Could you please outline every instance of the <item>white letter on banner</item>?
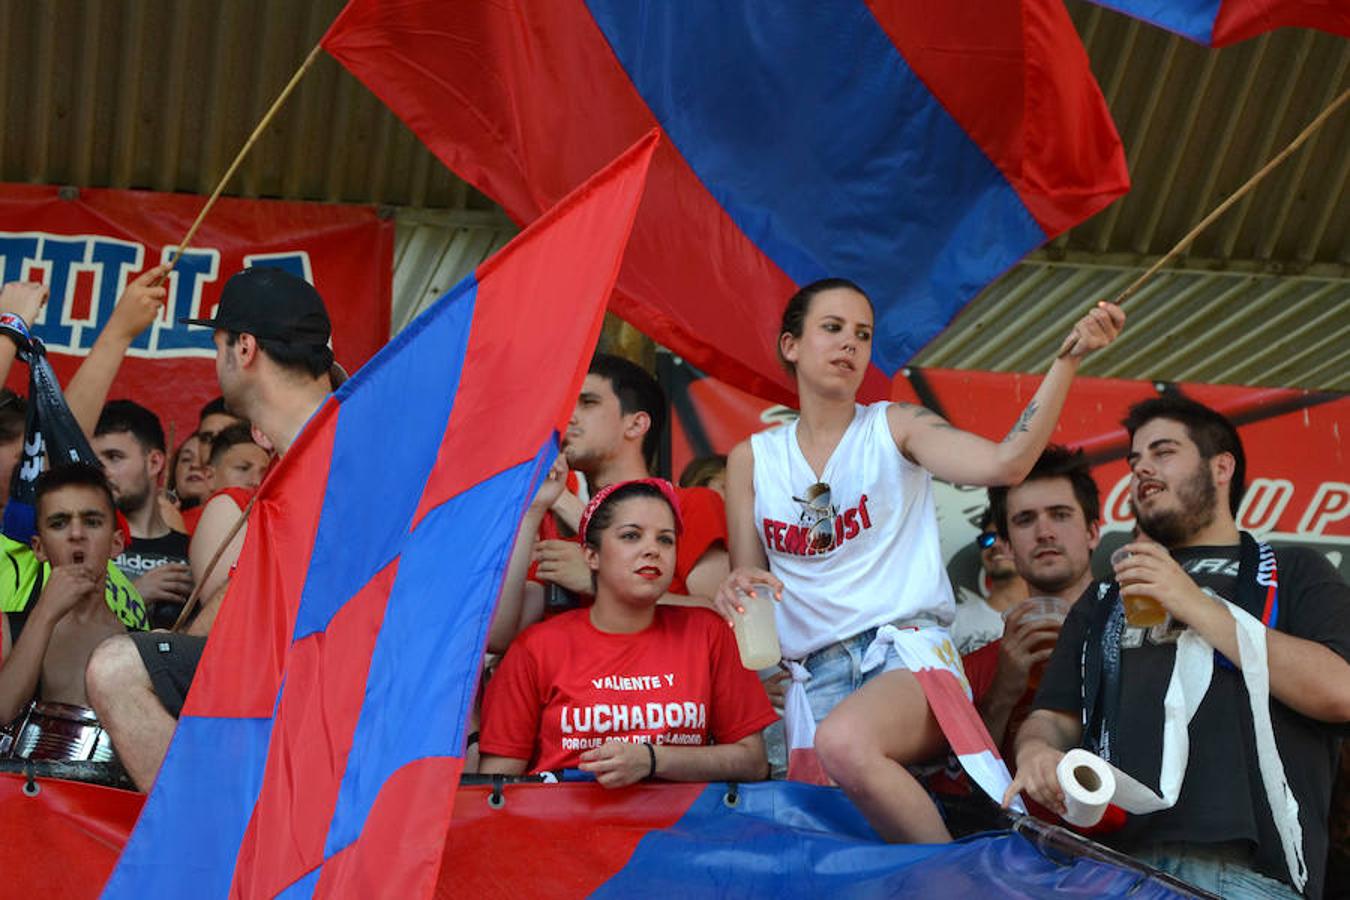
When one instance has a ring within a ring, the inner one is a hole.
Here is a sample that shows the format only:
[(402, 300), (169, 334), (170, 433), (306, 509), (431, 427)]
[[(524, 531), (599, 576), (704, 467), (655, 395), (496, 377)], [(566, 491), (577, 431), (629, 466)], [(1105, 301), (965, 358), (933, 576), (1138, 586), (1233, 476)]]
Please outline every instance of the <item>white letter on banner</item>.
[(1350, 516), (1350, 484), (1335, 482), (1326, 482), (1321, 485), (1313, 501), (1308, 508), (1298, 527), (1298, 533), (1317, 535), (1321, 534), (1327, 525)]

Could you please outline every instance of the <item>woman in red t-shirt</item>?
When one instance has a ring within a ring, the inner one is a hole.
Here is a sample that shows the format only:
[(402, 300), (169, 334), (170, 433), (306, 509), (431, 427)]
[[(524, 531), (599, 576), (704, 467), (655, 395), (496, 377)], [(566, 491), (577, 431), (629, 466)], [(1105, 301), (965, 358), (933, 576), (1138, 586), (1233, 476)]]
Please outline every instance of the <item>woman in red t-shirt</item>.
[(595, 495), (580, 522), (585, 556), (595, 578), (595, 603), (527, 628), (513, 643), (486, 689), (480, 745), (482, 773), (507, 774), (574, 768), (593, 773), (605, 787), (622, 787), (652, 777), (685, 781), (758, 780), (767, 776), (767, 765), (761, 731), (777, 718), (755, 673), (743, 668), (730, 629), (710, 610), (657, 604), (673, 578), (680, 523), (672, 487), (660, 479), (643, 479), (609, 486)]

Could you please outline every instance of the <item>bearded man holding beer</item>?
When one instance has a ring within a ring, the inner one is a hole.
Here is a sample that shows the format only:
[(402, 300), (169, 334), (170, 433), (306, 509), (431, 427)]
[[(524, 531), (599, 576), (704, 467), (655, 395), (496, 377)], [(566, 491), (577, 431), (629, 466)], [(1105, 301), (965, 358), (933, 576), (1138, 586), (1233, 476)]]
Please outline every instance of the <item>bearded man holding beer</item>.
[[(1156, 792), (1168, 767), (1183, 775), (1172, 805), (1145, 815), (1129, 815), (1121, 830), (1098, 839), (1221, 896), (1300, 896), (1322, 896), (1329, 805), (1338, 743), (1350, 714), (1350, 590), (1323, 556), (1307, 548), (1273, 548), (1238, 530), (1235, 519), (1245, 484), (1245, 455), (1235, 427), (1216, 411), (1181, 396), (1161, 396), (1134, 406), (1123, 423), (1130, 435), (1131, 497), (1139, 527), (1153, 541), (1135, 540), (1115, 567), (1116, 582), (1081, 600), (1070, 612), (1034, 703), (1036, 707), (1016, 738), (1017, 776), (1013, 786), (1060, 814), (1066, 803), (1056, 768), (1065, 751), (1081, 745)], [(1165, 697), (1182, 687), (1201, 697), (1178, 746), (1164, 739)], [(1188, 630), (1203, 640), (1202, 679), (1177, 666), (1179, 637)], [(1130, 624), (1142, 598), (1162, 606), (1162, 623), (1151, 625)], [(1260, 700), (1260, 674), (1268, 675), (1269, 701)], [(1266, 653), (1252, 652), (1263, 639)]]

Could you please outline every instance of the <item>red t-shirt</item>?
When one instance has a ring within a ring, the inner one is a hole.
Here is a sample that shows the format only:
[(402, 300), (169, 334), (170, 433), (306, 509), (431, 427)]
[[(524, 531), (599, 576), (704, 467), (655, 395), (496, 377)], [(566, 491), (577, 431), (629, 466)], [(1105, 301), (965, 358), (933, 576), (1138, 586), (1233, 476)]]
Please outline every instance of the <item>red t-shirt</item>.
[(657, 605), (652, 625), (637, 634), (608, 634), (593, 627), (588, 609), (572, 610), (526, 629), (513, 643), (488, 684), (483, 706), (480, 752), (528, 761), (529, 772), (578, 767), (581, 754), (610, 739), (687, 746), (733, 743), (761, 730), (777, 719), (756, 674), (742, 667), (732, 633), (718, 616), (705, 609)]
[[(727, 537), (725, 506), (722, 496), (711, 489), (700, 487), (682, 488), (677, 486), (675, 490), (684, 530), (678, 538), (675, 574), (668, 592), (679, 595), (688, 595), (686, 577), (708, 550), (719, 544), (726, 547)], [(564, 539), (579, 543), (580, 537), (563, 538), (559, 533), (553, 515), (546, 515), (540, 525), (539, 540)], [(536, 575), (537, 563), (531, 563), (527, 575), (528, 580), (540, 581)]]
[(183, 513), (184, 526), (189, 537), (194, 534), (206, 505), (215, 498), (223, 495), (228, 496), (234, 501), (241, 511), (246, 507), (256, 489), (251, 489), (239, 487), (226, 487), (212, 493), (203, 502)]
[(684, 529), (678, 538), (675, 576), (668, 590), (675, 594), (685, 595), (689, 593), (685, 579), (706, 552), (718, 543), (727, 546), (727, 531), (725, 505), (721, 495), (707, 487), (675, 487)]
[(204, 501), (182, 513), (184, 526), (186, 533), (190, 536), (194, 534), (205, 506)]

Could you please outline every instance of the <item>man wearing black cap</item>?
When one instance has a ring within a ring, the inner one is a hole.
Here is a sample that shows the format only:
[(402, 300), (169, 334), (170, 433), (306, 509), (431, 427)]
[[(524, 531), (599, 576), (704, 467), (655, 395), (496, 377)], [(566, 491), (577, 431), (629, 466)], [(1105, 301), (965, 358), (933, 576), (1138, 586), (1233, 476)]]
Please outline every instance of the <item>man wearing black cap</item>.
[[(218, 381), (229, 410), (249, 420), (278, 454), (284, 454), (329, 393), (334, 359), (330, 346), (331, 325), (321, 297), (310, 283), (278, 269), (249, 268), (233, 276), (225, 285), (214, 318), (180, 320), (186, 324), (213, 328)], [(88, 698), (111, 737), (125, 768), (141, 789), (148, 790), (160, 766), (224, 592), (223, 587), (210, 596), (185, 633), (156, 632), (111, 638), (95, 649), (86, 672)], [(231, 546), (242, 547), (243, 530)], [(228, 559), (217, 564), (228, 570)]]

